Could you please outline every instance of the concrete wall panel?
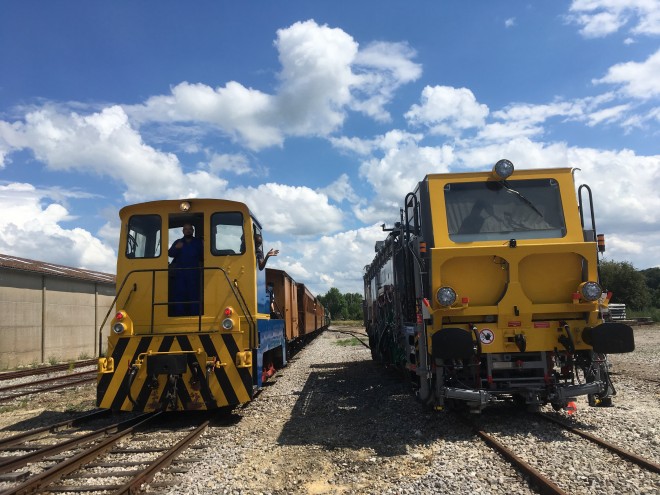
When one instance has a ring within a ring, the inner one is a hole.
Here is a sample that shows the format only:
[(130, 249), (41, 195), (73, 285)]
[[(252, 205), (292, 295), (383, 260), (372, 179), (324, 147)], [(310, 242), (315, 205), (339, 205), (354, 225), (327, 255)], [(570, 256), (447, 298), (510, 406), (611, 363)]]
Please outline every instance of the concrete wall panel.
[(22, 364), (41, 363), (42, 293), (42, 278), (38, 274), (7, 272), (0, 271), (0, 313), (2, 317), (0, 321), (0, 369), (12, 368)]
[[(4, 315), (0, 322), (0, 370), (55, 360), (73, 360), (83, 357), (94, 357), (98, 355), (99, 343), (99, 327), (103, 321), (114, 298), (114, 284), (73, 279), (0, 268), (0, 314)], [(104, 327), (102, 346), (105, 350), (112, 312)]]

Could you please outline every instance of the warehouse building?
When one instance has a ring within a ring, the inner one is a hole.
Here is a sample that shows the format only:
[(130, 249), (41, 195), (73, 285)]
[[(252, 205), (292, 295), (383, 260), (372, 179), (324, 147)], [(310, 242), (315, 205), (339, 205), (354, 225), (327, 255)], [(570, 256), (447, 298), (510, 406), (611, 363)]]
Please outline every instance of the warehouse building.
[[(99, 351), (99, 329), (111, 306), (115, 295), (115, 275), (52, 264), (0, 254), (0, 354), (0, 370), (33, 364), (89, 358), (97, 356)], [(104, 350), (109, 326), (110, 317), (104, 326), (101, 341)]]

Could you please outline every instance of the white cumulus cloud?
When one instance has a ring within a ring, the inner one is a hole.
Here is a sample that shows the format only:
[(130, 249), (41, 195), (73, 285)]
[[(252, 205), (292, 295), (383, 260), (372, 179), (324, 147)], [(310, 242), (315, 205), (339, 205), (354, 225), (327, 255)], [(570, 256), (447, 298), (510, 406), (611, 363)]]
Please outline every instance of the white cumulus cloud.
[(615, 65), (610, 67), (606, 75), (599, 79), (592, 81), (597, 84), (604, 83), (619, 85), (623, 94), (630, 97), (644, 100), (660, 96), (660, 49), (642, 62), (627, 62)]
[(423, 89), (420, 105), (414, 104), (405, 115), (411, 125), (422, 125), (428, 127), (432, 133), (452, 136), (465, 129), (482, 127), (490, 109), (484, 104), (478, 103), (472, 91), (466, 88), (457, 88), (445, 86), (428, 86)]
[(47, 191), (38, 190), (33, 185), (22, 183), (11, 183), (0, 186), (0, 204), (3, 214), (0, 218), (0, 253), (110, 273), (115, 273), (116, 257), (114, 250), (106, 245), (99, 239), (86, 230), (79, 228), (65, 228), (61, 224), (73, 219), (67, 209), (59, 203), (52, 202)]
[(268, 226), (268, 230), (274, 234), (315, 235), (336, 232), (342, 228), (342, 213), (340, 209), (330, 204), (326, 195), (306, 187), (298, 187), (272, 183), (268, 183), (253, 187), (247, 187), (230, 189), (226, 191), (226, 198), (247, 203), (260, 222)]
[(630, 33), (638, 35), (660, 35), (660, 4), (654, 0), (573, 0), (567, 18), (571, 22), (581, 26), (580, 33), (586, 38), (594, 38), (603, 37), (617, 32), (626, 26), (630, 28)]

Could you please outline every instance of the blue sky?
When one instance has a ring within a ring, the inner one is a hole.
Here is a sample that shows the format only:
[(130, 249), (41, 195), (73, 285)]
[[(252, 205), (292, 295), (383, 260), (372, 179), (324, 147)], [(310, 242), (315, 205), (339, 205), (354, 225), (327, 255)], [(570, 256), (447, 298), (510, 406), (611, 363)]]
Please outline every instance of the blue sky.
[(609, 259), (630, 261), (639, 269), (660, 264), (660, 2), (648, 0), (583, 0), (548, 2), (496, 0), (474, 2), (365, 0), (359, 2), (93, 1), (6, 0), (0, 20), (0, 253), (109, 272), (114, 272), (119, 209), (127, 203), (178, 197), (222, 197), (246, 202), (265, 226), (265, 246), (280, 248), (281, 254), (269, 262), (323, 294), (333, 285), (343, 292), (362, 292), (362, 268), (372, 260), (374, 242), (384, 237), (379, 224), (396, 222), (403, 197), (428, 173), (487, 170), (500, 158), (510, 158), (518, 168), (580, 167), (576, 180), (594, 189), (598, 230), (607, 235)]

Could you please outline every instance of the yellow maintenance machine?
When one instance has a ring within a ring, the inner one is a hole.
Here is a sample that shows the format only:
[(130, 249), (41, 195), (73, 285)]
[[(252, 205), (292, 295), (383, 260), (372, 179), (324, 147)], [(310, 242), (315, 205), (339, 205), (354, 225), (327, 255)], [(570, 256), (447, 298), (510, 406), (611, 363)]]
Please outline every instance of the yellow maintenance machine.
[(511, 399), (533, 409), (548, 403), (560, 409), (579, 395), (588, 395), (590, 405), (609, 405), (615, 391), (609, 375), (606, 354), (634, 351), (633, 331), (628, 325), (603, 321), (602, 315), (610, 296), (599, 286), (598, 253), (604, 250), (604, 237), (596, 234), (591, 190), (583, 184), (576, 193), (572, 168), (515, 170), (510, 160), (500, 160), (490, 172), (460, 173), (428, 175), (406, 199), (399, 218), (385, 240), (376, 243), (376, 258), (365, 270), (365, 321), (374, 359), (409, 369), (421, 400), (440, 409), (450, 405), (465, 405), (478, 412), (494, 401)]

